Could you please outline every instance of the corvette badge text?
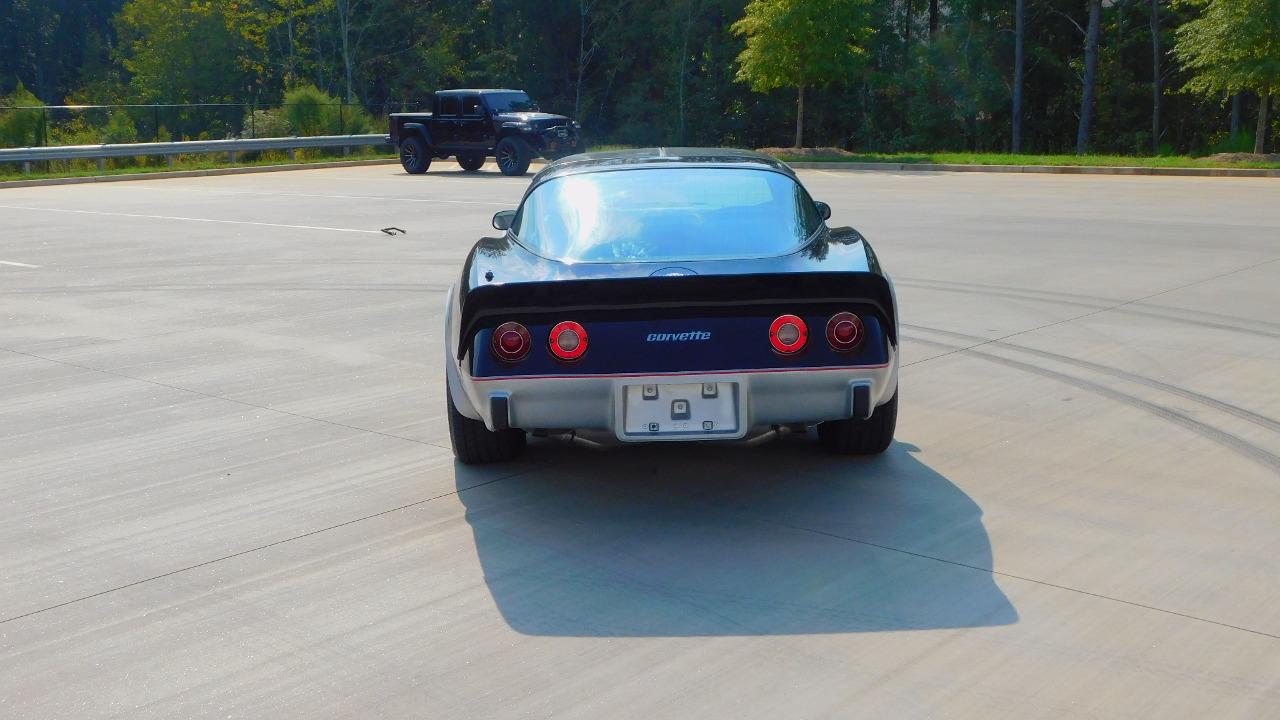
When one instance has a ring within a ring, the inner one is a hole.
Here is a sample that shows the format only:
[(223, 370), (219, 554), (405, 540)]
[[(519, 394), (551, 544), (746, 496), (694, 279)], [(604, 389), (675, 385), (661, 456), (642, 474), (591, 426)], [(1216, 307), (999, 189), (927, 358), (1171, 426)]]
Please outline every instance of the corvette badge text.
[(711, 340), (711, 332), (707, 331), (691, 331), (680, 333), (652, 333), (647, 336), (646, 341), (651, 342), (700, 341)]

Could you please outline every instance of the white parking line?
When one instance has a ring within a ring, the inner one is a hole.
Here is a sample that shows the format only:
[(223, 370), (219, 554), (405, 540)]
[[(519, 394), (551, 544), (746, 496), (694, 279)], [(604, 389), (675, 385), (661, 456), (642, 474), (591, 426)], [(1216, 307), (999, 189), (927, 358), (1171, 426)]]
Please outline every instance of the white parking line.
[[(291, 197), (332, 199), (351, 199), (450, 204), (477, 205), (490, 205), (508, 207), (510, 203), (491, 201), (474, 201), (428, 198), (413, 198), (390, 196), (349, 195), (295, 193), (291, 192), (265, 192), (222, 190), (213, 190), (213, 192), (242, 195), (261, 195)], [(201, 189), (201, 193), (210, 192)]]
[(510, 208), (510, 202), (441, 199), (435, 198), (416, 198), (380, 195), (374, 196), (367, 195), (325, 194), (290, 192), (234, 190), (217, 188), (184, 188), (172, 187), (162, 188), (153, 186), (147, 187), (129, 187), (122, 185), (112, 189), (152, 192), (158, 190), (173, 192), (196, 193), (206, 195), (211, 193), (233, 195), (271, 196), (309, 198), (377, 200), (385, 201), (498, 206)]
[(381, 230), (373, 230), (297, 225), (246, 221), (170, 216), (135, 214), (110, 212), (22, 206), (0, 205), (0, 209), (20, 210), (119, 217), (142, 219), (151, 219), (190, 222), (196, 222), (243, 225), (269, 227), (367, 234), (381, 234)]
[(0, 261), (0, 265), (13, 266), (13, 267), (28, 268), (36, 269), (42, 266), (37, 265), (18, 262), (12, 261)]

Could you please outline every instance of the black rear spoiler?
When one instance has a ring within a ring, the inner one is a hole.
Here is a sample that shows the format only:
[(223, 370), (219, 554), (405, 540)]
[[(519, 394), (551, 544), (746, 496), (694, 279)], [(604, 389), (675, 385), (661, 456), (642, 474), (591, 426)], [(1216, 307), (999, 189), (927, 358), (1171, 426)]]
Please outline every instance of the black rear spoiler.
[(475, 334), (493, 321), (503, 322), (515, 315), (561, 314), (578, 311), (603, 312), (648, 309), (668, 311), (689, 311), (699, 308), (744, 308), (776, 305), (799, 301), (810, 303), (851, 303), (870, 306), (880, 316), (891, 342), (897, 346), (897, 321), (891, 288), (883, 275), (872, 272), (796, 273), (715, 275), (711, 276), (671, 276), (530, 282), (476, 286), (466, 292), (461, 302), (459, 360), (464, 356)]

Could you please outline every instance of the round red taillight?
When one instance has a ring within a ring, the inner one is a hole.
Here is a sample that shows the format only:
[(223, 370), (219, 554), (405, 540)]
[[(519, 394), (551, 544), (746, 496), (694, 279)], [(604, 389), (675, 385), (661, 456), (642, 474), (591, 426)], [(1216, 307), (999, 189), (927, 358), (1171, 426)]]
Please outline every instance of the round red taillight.
[(808, 334), (807, 325), (800, 317), (793, 315), (782, 315), (775, 319), (770, 326), (769, 337), (772, 346), (778, 353), (787, 355), (795, 353), (803, 349), (807, 342)]
[(516, 362), (523, 359), (528, 353), (531, 347), (530, 336), (526, 328), (521, 324), (514, 322), (507, 322), (496, 328), (493, 334), (491, 348), (496, 357), (505, 362)]
[(583, 326), (576, 322), (570, 321), (564, 321), (556, 324), (551, 330), (548, 339), (551, 353), (558, 359), (568, 361), (576, 360), (583, 356), (587, 350), (588, 344), (588, 336)]
[(832, 348), (839, 352), (847, 352), (856, 349), (862, 342), (865, 337), (865, 328), (863, 323), (857, 315), (849, 312), (840, 312), (833, 316), (827, 324), (826, 329), (827, 340)]

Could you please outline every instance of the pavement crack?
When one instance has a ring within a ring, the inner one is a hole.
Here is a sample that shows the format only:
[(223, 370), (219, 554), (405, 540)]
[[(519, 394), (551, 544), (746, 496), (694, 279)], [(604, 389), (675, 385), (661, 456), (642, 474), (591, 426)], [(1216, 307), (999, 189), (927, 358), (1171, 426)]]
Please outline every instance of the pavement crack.
[(527, 469), (494, 478), (451, 491), (345, 521), (253, 547), (127, 583), (35, 610), (0, 620), (0, 625), (68, 606), (157, 580), (173, 576), (289, 543), (418, 506), (474, 489), (533, 472), (535, 469)]
[(774, 524), (794, 530), (805, 532), (840, 540), (971, 570), (988, 573), (994, 576), (1017, 580), (1156, 612), (1264, 637), (1280, 640), (1280, 635), (1155, 606), (1070, 586), (948, 559), (851, 537), (832, 532), (777, 522)]
[(294, 412), (200, 391), (193, 389), (138, 377), (114, 371), (102, 369), (9, 348), (0, 348), (3, 351), (68, 367), (94, 372), (199, 396), (209, 399), (223, 401), (243, 406), (361, 432), (373, 434), (445, 450), (452, 449), (438, 444), (394, 434)]

